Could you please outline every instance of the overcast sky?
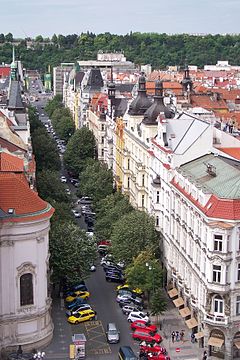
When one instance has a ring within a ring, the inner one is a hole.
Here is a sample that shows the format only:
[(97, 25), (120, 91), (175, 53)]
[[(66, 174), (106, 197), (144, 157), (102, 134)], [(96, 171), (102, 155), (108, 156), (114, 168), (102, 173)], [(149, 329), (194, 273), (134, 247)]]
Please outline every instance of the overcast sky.
[(118, 34), (125, 34), (131, 31), (135, 32), (180, 33), (218, 33), (222, 34), (229, 33), (239, 33), (240, 0), (144, 0), (71, 0), (0, 0), (1, 4), (0, 25), (0, 32), (5, 34), (10, 32), (16, 37), (34, 37), (41, 34), (45, 37), (52, 37), (53, 33), (65, 35), (90, 31), (97, 33), (108, 32)]

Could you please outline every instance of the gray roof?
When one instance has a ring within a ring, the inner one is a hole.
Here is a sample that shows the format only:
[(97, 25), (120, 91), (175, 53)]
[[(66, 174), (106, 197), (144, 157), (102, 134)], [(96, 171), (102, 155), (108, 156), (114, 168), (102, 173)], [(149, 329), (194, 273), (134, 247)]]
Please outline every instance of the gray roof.
[(92, 89), (98, 89), (100, 90), (103, 85), (103, 80), (100, 69), (91, 69), (88, 77), (87, 86), (88, 86)]
[[(217, 197), (225, 199), (240, 199), (240, 162), (235, 160), (231, 160), (221, 156), (216, 156), (212, 154), (209, 154), (183, 165), (179, 168), (179, 172), (183, 174), (184, 177), (189, 178), (189, 180), (202, 188), (204, 192), (209, 193), (215, 194)], [(213, 166), (216, 176), (210, 175), (207, 171), (208, 165)]]
[(9, 96), (8, 109), (24, 109), (24, 106), (22, 100), (21, 94), (20, 83), (17, 81), (13, 81), (13, 79), (10, 83)]
[(127, 109), (127, 99), (123, 98), (116, 98), (113, 100), (113, 104), (115, 108), (114, 109), (114, 116), (117, 117), (123, 116)]
[(132, 92), (133, 88), (136, 85), (132, 83), (124, 83), (122, 84), (115, 84), (116, 90), (122, 93), (123, 92)]

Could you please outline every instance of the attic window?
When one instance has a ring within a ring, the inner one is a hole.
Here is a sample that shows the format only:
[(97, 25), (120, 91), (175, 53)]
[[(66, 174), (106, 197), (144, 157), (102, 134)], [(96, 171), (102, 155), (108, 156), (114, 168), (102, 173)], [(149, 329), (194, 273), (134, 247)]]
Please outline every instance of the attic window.
[(15, 213), (15, 209), (13, 208), (9, 208), (8, 210), (8, 214), (14, 214)]

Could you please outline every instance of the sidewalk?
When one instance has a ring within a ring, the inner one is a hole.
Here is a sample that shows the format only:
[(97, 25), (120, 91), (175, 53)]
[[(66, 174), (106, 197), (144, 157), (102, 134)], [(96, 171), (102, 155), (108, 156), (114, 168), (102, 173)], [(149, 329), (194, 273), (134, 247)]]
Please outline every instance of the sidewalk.
[[(191, 341), (191, 330), (188, 329), (185, 323), (178, 310), (174, 305), (171, 300), (167, 297), (168, 306), (166, 311), (161, 317), (161, 328), (160, 333), (163, 338), (162, 346), (166, 348), (171, 360), (202, 360), (204, 349), (199, 347), (199, 342), (193, 343)], [(177, 331), (181, 332), (182, 329), (185, 335), (184, 337), (184, 341), (180, 341), (172, 343), (171, 334), (173, 331)]]

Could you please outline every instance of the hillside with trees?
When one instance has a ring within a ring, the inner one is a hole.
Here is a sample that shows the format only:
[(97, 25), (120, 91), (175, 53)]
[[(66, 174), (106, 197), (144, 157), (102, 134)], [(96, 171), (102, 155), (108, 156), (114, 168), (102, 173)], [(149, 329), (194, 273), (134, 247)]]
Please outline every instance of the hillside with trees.
[(155, 68), (164, 68), (168, 65), (184, 65), (185, 59), (191, 64), (201, 67), (205, 64), (214, 64), (219, 60), (227, 60), (233, 65), (239, 65), (240, 61), (240, 35), (213, 35), (209, 34), (205, 35), (199, 35), (177, 34), (173, 35), (153, 33), (141, 33), (137, 32), (124, 35), (119, 35), (107, 33), (97, 34), (87, 32), (79, 35), (73, 34), (65, 36), (55, 34), (50, 38), (45, 39), (40, 35), (32, 40), (28, 38), (24, 39), (14, 39), (12, 34), (0, 34), (0, 62), (11, 63), (12, 45), (14, 42), (16, 49), (16, 58), (21, 60), (26, 68), (37, 69), (46, 72), (48, 65), (56, 66), (63, 62), (74, 62), (77, 60), (85, 60), (96, 59), (98, 51), (111, 52), (123, 51), (127, 59), (138, 65), (143, 64), (150, 64)]

